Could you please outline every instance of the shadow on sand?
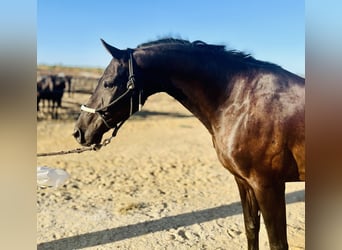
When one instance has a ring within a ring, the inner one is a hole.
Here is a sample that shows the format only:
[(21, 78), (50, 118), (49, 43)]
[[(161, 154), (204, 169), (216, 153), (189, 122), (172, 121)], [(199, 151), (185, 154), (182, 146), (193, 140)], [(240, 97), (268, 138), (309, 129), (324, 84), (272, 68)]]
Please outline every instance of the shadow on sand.
[[(158, 219), (110, 229), (78, 235), (43, 243), (38, 244), (37, 249), (78, 249), (106, 244), (147, 234), (170, 229), (187, 226), (227, 217), (242, 213), (241, 202), (235, 202), (228, 205), (224, 205), (212, 208), (191, 212), (173, 216), (170, 216)], [(288, 204), (305, 201), (305, 190), (301, 190), (286, 194), (286, 203)]]

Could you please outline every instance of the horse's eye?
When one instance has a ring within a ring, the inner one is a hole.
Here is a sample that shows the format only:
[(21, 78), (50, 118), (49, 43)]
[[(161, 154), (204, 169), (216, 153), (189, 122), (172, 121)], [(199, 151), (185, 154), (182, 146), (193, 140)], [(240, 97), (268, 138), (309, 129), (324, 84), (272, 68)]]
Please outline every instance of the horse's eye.
[(114, 85), (110, 82), (106, 81), (104, 83), (104, 87), (107, 88), (112, 88), (113, 86)]

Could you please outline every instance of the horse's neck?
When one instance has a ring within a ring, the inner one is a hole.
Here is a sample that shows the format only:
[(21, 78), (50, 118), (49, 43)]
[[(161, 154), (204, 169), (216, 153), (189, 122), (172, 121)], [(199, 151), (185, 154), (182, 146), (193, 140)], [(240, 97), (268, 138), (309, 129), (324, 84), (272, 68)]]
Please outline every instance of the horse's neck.
[(200, 120), (212, 134), (212, 128), (219, 100), (222, 93), (222, 89), (218, 89), (218, 86), (213, 78), (210, 83), (209, 78), (206, 80), (196, 73), (196, 65), (188, 65), (184, 64), (183, 58), (178, 59), (180, 63), (176, 63), (173, 57), (157, 58), (153, 58), (153, 55), (146, 59), (145, 71), (146, 70), (152, 73), (150, 76), (152, 78), (153, 86), (153, 90), (149, 92), (152, 94), (158, 92), (165, 92), (176, 99)]
[(205, 88), (203, 87), (202, 82), (197, 81), (177, 80), (170, 81), (172, 85), (165, 91), (177, 100), (192, 113), (203, 123), (210, 133), (212, 133), (212, 123), (214, 119), (214, 116), (216, 112), (216, 104), (214, 101), (215, 99), (205, 92)]

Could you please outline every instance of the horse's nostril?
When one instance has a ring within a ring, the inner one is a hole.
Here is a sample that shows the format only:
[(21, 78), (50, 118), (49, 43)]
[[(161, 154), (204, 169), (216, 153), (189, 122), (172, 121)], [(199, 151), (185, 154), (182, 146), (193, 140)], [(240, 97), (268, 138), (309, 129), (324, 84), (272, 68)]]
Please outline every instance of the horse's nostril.
[(80, 134), (79, 129), (75, 129), (72, 135), (76, 138), (79, 137)]
[(81, 143), (82, 137), (82, 135), (80, 129), (76, 128), (75, 129), (73, 133), (73, 135), (78, 142)]

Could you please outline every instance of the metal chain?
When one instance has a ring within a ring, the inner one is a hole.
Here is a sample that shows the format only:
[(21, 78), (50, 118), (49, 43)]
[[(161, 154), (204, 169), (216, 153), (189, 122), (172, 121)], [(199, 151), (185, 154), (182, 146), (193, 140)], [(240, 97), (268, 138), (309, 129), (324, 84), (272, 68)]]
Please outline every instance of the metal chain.
[(38, 153), (37, 156), (38, 157), (50, 156), (61, 155), (69, 154), (74, 153), (82, 153), (82, 152), (95, 150), (95, 145), (93, 146), (85, 147), (81, 148), (77, 148), (72, 150), (64, 151), (53, 152), (47, 153)]

